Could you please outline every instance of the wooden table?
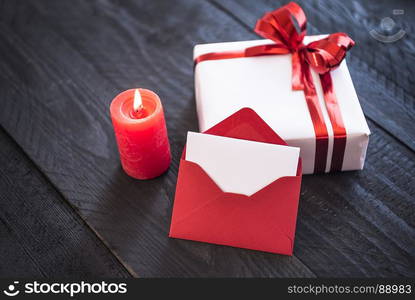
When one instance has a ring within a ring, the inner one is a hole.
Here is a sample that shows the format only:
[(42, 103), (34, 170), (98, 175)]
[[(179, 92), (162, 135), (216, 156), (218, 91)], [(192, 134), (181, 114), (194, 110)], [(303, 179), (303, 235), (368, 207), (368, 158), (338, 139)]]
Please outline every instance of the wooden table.
[[(366, 277), (415, 276), (415, 91), (414, 87), (415, 43), (412, 34), (415, 30), (413, 7), (406, 1), (349, 2), (343, 1), (300, 1), (309, 19), (308, 33), (313, 34), (343, 31), (349, 33), (358, 44), (348, 55), (347, 62), (372, 133), (364, 171), (303, 177), (294, 256), (290, 257), (167, 238), (180, 156), (187, 130), (197, 130), (193, 82), (192, 50), (196, 43), (257, 39), (251, 28), (264, 12), (282, 5), (285, 1), (77, 1), (0, 1), (0, 125), (0, 276), (22, 276), (181, 277), (230, 276), (245, 277)], [(169, 171), (160, 178), (143, 182), (130, 179), (121, 169), (109, 114), (109, 103), (118, 92), (136, 86), (146, 87), (158, 92), (164, 103), (173, 158)], [(390, 44), (379, 42), (370, 36), (369, 29), (378, 28), (380, 19), (391, 16), (408, 34), (400, 40)], [(404, 9), (404, 15), (393, 15), (393, 9)]]

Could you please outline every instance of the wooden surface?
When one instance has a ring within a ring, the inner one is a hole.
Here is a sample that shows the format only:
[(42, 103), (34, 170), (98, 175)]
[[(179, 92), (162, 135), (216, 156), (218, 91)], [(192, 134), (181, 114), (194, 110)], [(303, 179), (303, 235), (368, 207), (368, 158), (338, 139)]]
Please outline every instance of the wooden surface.
[(1, 239), (0, 248), (0, 275), (11, 277), (67, 277), (71, 276), (84, 278), (93, 276), (104, 277), (130, 277), (129, 273), (104, 245), (102, 241), (92, 232), (50, 183), (38, 170), (22, 151), (4, 131), (0, 129), (0, 235)]
[[(364, 171), (303, 177), (294, 254), (290, 257), (167, 238), (179, 162), (187, 131), (197, 129), (193, 83), (192, 48), (197, 43), (257, 39), (252, 31), (256, 18), (286, 2), (278, 1), (99, 1), (0, 1), (0, 123), (4, 130), (0, 132), (0, 255), (0, 275), (76, 276), (203, 277), (207, 276), (266, 277), (382, 277), (415, 276), (415, 156), (414, 41), (410, 34), (393, 44), (380, 43), (369, 36), (369, 30), (376, 27), (384, 16), (392, 16), (392, 9), (405, 9), (405, 15), (392, 17), (408, 32), (414, 32), (414, 12), (408, 1), (382, 2), (375, 8), (372, 2), (320, 1), (301, 1), (309, 20), (309, 34), (347, 31), (357, 43), (346, 59), (372, 133)], [(159, 94), (164, 104), (173, 158), (169, 171), (158, 179), (136, 182), (121, 171), (109, 114), (109, 102), (120, 91), (137, 86), (153, 89)]]

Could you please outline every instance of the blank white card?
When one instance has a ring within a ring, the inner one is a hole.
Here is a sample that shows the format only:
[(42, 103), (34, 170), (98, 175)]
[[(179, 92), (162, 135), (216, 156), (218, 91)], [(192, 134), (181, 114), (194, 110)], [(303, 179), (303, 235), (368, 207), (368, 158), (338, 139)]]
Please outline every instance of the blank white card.
[(229, 192), (243, 194), (249, 196), (253, 194), (279, 178), (286, 176), (295, 176), (297, 171), (300, 148), (244, 140), (212, 135), (202, 133), (188, 132), (186, 148), (186, 160), (198, 164), (224, 192)]

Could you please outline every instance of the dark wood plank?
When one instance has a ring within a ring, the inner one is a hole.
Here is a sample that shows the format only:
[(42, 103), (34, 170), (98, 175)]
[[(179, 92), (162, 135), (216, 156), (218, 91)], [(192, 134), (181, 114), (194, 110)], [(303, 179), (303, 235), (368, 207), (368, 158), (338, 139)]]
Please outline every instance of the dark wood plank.
[(0, 250), (0, 257), (2, 258), (2, 262), (0, 265), (0, 277), (17, 277), (32, 276), (45, 277), (45, 275), (36, 262), (31, 257), (30, 253), (26, 252), (26, 249), (22, 248), (21, 245), (16, 237), (13, 233), (13, 228), (10, 228), (7, 223), (0, 219), (0, 235), (1, 239)]
[(0, 268), (0, 277), (50, 277), (71, 278), (100, 277), (127, 277), (131, 276), (122, 265), (86, 225), (68, 204), (6, 133), (0, 128), (0, 255), (1, 259)]
[(415, 219), (413, 214), (415, 201), (415, 188), (411, 183), (415, 175), (415, 154), (403, 146), (373, 123), (369, 122), (372, 133), (365, 169), (360, 171), (318, 176), (304, 176), (297, 235), (296, 256), (318, 275), (328, 277), (333, 275), (352, 277), (387, 277), (406, 276), (413, 277), (415, 273)]
[[(179, 158), (187, 130), (197, 130), (193, 91), (192, 50), (195, 43), (252, 39), (253, 35), (242, 22), (216, 5), (210, 3), (181, 0), (176, 2), (88, 2), (38, 1), (23, 5), (14, 1), (2, 6), (1, 14), (8, 16), (0, 26), (0, 66), (2, 70), (0, 85), (0, 98), (4, 103), (0, 115), (0, 122), (83, 217), (129, 267), (140, 276), (405, 276), (414, 275), (414, 217), (411, 213), (414, 203), (414, 191), (409, 184), (414, 175), (415, 154), (373, 122), (369, 123), (374, 133), (370, 145), (366, 169), (362, 172), (352, 172), (322, 176), (305, 176), (303, 185), (294, 258), (186, 241), (174, 240), (167, 237)], [(174, 160), (168, 173), (155, 180), (140, 182), (127, 177), (119, 167), (118, 156), (108, 114), (109, 102), (118, 91), (135, 86), (144, 86), (157, 91), (163, 99)]]
[[(4, 109), (0, 113), (1, 122), (62, 193), (79, 211), (82, 216), (138, 276), (315, 276), (298, 259), (172, 239), (168, 239), (172, 200), (177, 176), (178, 158), (183, 146), (186, 131), (197, 129), (193, 95), (192, 62), (191, 58), (193, 39), (201, 39), (204, 35), (197, 26), (192, 29), (193, 38), (188, 38), (184, 27), (188, 19), (211, 25), (216, 17), (216, 9), (205, 3), (182, 1), (173, 5), (168, 2), (80, 2), (33, 1), (31, 5), (7, 2), (1, 13), (14, 17), (0, 25), (1, 39), (0, 51), (4, 56), (0, 63), (3, 70), (1, 87)], [(110, 100), (120, 91), (133, 86), (143, 86), (156, 90), (164, 101), (174, 160), (168, 173), (156, 180), (140, 182), (130, 178), (121, 171), (108, 111)]]

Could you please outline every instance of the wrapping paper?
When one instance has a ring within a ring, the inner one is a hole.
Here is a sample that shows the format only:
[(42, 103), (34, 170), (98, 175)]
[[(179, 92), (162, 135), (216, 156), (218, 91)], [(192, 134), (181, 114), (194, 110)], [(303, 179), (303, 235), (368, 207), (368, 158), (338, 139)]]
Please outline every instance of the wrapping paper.
[[(316, 140), (315, 134), (303, 91), (292, 90), (291, 82), (292, 76), (291, 53), (282, 55), (273, 55), (204, 61), (195, 65), (195, 90), (197, 111), (200, 131), (205, 131), (242, 108), (247, 107), (251, 108), (276, 132), (291, 146), (300, 147), (304, 174), (313, 173), (315, 156)], [(370, 132), (365, 120), (345, 59), (339, 67), (331, 72), (334, 88), (346, 130), (347, 138), (342, 170), (357, 170), (363, 168)], [(257, 45), (272, 44), (272, 40), (257, 40), (253, 41), (232, 42), (196, 45), (194, 49), (194, 58), (207, 53), (240, 50)], [(329, 143), (326, 168), (327, 173), (330, 169), (333, 148), (333, 131), (324, 101), (319, 76), (312, 70), (313, 79), (329, 135)], [(305, 45), (326, 36), (306, 36), (304, 40)]]

